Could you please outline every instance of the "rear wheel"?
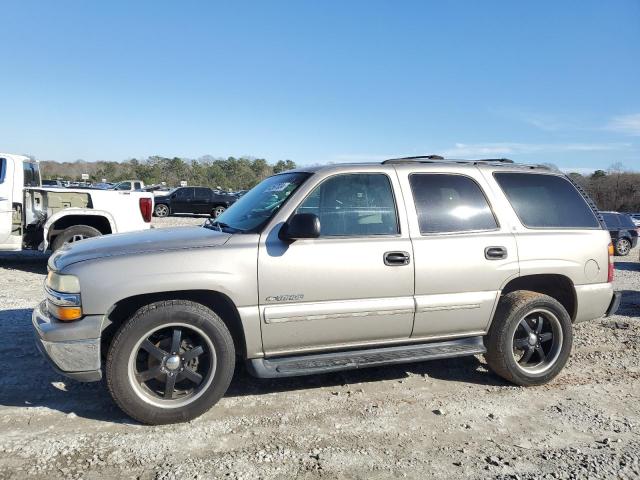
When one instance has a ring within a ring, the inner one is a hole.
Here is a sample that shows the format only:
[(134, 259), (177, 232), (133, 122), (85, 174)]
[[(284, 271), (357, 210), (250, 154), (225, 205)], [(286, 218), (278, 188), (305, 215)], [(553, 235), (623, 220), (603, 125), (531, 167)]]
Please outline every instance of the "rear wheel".
[(624, 256), (628, 255), (631, 249), (631, 243), (629, 239), (623, 237), (621, 238), (617, 239), (615, 247), (616, 253), (618, 256)]
[(155, 209), (154, 207), (154, 212), (157, 217), (165, 217), (169, 215), (169, 209), (167, 205), (163, 204), (156, 204)]
[(75, 225), (67, 228), (57, 235), (52, 243), (51, 247), (54, 252), (64, 245), (69, 243), (73, 243), (85, 239), (103, 235), (100, 231), (93, 227), (85, 225)]
[(204, 413), (224, 395), (232, 378), (235, 364), (235, 353), (233, 341), (228, 329), (219, 316), (209, 309), (195, 302), (175, 300), (150, 304), (140, 309), (116, 334), (110, 347), (106, 362), (106, 375), (108, 387), (114, 400), (123, 411), (138, 421), (148, 424), (162, 424), (188, 421)]
[(518, 385), (527, 386), (545, 384), (558, 375), (568, 360), (572, 346), (572, 323), (569, 315), (563, 306), (556, 300), (546, 295), (528, 291), (517, 291), (505, 295), (501, 300), (485, 342), (487, 349), (485, 356), (489, 367), (496, 373), (507, 380)]

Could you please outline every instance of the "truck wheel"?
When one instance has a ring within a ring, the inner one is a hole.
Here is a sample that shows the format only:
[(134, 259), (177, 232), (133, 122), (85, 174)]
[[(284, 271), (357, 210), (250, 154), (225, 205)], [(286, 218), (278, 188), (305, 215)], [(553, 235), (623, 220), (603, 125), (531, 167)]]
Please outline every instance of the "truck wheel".
[(627, 238), (623, 237), (617, 240), (615, 246), (616, 255), (620, 256), (624, 256), (628, 255), (631, 249), (631, 243)]
[(163, 204), (157, 204), (155, 207), (154, 212), (157, 217), (165, 217), (169, 215), (169, 209), (167, 205)]
[(52, 243), (51, 247), (54, 252), (65, 244), (79, 241), (85, 239), (103, 235), (100, 231), (93, 227), (85, 225), (75, 225), (67, 228), (57, 235)]
[(214, 218), (216, 218), (223, 213), (226, 209), (226, 207), (222, 206), (217, 206), (212, 210), (211, 215)]
[(217, 314), (200, 304), (190, 301), (174, 300), (153, 303), (138, 310), (117, 332), (109, 348), (106, 363), (106, 379), (109, 390), (117, 405), (131, 417), (143, 423), (154, 425), (189, 421), (205, 412), (223, 396), (229, 385), (235, 368), (235, 348), (230, 332)]
[(487, 351), (485, 357), (489, 366), (496, 374), (517, 385), (526, 386), (540, 385), (548, 382), (560, 372), (568, 360), (572, 346), (572, 325), (570, 317), (565, 308), (556, 300), (546, 295), (528, 291), (516, 291), (502, 297), (485, 341)]

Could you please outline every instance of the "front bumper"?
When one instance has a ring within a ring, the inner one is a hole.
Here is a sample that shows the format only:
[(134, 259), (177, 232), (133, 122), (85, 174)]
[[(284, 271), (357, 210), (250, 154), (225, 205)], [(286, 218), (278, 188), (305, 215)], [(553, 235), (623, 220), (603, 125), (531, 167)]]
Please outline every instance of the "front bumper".
[(61, 322), (51, 317), (46, 308), (46, 302), (42, 302), (34, 310), (32, 316), (36, 345), (41, 353), (52, 365), (54, 369), (63, 375), (79, 381), (98, 381), (102, 379), (100, 345), (100, 339), (94, 332), (100, 332), (102, 316), (86, 316), (81, 320), (73, 322)]

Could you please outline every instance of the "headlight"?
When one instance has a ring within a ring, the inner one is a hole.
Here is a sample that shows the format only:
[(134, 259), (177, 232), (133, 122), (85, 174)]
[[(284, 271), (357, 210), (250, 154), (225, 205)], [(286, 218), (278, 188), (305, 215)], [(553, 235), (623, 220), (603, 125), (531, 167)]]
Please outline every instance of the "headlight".
[(46, 286), (53, 290), (57, 292), (68, 293), (80, 293), (80, 285), (79, 280), (76, 276), (72, 275), (64, 275), (51, 271), (48, 274), (46, 281)]
[(80, 287), (78, 278), (72, 275), (63, 275), (53, 272), (49, 272), (45, 285), (46, 301), (48, 310), (53, 316), (62, 321), (70, 321), (82, 318), (82, 312), (80, 291)]

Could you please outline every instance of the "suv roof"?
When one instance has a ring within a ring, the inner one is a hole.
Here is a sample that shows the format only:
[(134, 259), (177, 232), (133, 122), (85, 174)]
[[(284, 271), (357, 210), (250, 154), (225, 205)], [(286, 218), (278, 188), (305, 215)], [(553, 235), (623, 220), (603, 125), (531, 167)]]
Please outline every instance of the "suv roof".
[(301, 167), (294, 170), (289, 170), (281, 173), (288, 173), (294, 171), (312, 173), (327, 169), (338, 169), (341, 167), (349, 167), (387, 165), (436, 164), (445, 164), (474, 167), (480, 165), (485, 165), (493, 167), (502, 167), (514, 169), (525, 169), (529, 170), (534, 169), (544, 170), (550, 172), (555, 171), (550, 166), (539, 164), (531, 164), (517, 163), (510, 159), (504, 158), (480, 159), (455, 159), (447, 158), (437, 155), (426, 155), (422, 156), (416, 156), (393, 158), (378, 162), (343, 163), (339, 163)]

